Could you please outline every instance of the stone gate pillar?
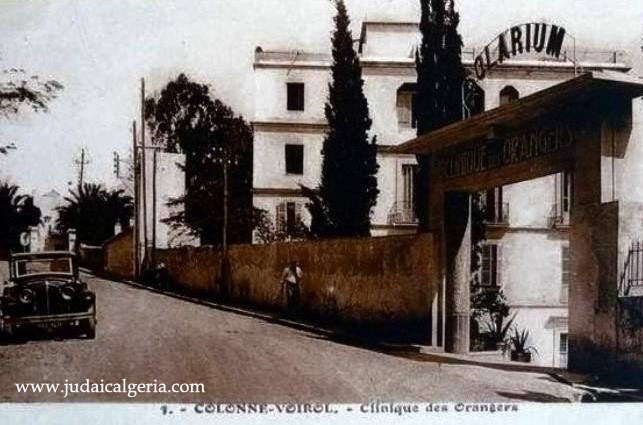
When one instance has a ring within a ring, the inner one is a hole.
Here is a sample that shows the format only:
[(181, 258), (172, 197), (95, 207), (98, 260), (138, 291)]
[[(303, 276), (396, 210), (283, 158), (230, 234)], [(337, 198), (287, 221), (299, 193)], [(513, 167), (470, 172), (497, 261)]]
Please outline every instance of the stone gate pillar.
[(445, 197), (444, 213), (446, 268), (446, 312), (445, 351), (455, 353), (469, 353), (470, 301), (470, 288), (471, 236), (471, 197), (469, 192), (446, 192)]

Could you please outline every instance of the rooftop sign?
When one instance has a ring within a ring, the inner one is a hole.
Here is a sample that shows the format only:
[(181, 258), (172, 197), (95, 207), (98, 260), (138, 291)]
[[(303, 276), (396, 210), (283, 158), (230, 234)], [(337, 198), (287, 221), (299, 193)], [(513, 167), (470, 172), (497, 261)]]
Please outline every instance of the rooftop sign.
[(520, 54), (534, 53), (538, 54), (544, 52), (544, 54), (559, 59), (566, 33), (565, 28), (544, 23), (527, 23), (511, 27), (500, 34), (491, 43), (490, 42), (474, 60), (474, 66), (476, 77), (481, 80), (486, 76), (487, 72), (497, 65)]

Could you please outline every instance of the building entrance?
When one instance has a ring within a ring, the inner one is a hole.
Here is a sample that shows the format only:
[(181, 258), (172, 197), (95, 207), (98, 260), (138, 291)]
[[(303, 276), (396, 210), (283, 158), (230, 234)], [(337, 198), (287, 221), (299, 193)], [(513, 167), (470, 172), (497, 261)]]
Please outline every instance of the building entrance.
[[(443, 338), (445, 350), (457, 353), (470, 352), (470, 307), (472, 194), (551, 175), (562, 182), (560, 203), (552, 207), (551, 221), (568, 220), (569, 313), (568, 332), (560, 331), (551, 338), (557, 338), (570, 366), (575, 369), (591, 368), (617, 356), (618, 337), (617, 308), (619, 270), (623, 269), (630, 241), (643, 234), (643, 139), (639, 121), (640, 103), (632, 100), (643, 95), (643, 85), (640, 80), (617, 74), (587, 73), (518, 100), (434, 131), (400, 145), (396, 151), (421, 155), (429, 168), (427, 213), (430, 231), (434, 234), (435, 248), (436, 281), (432, 282), (443, 302), (443, 325), (431, 339), (435, 343)], [(503, 205), (496, 205), (493, 213), (502, 220)], [(569, 208), (566, 216), (565, 201)]]

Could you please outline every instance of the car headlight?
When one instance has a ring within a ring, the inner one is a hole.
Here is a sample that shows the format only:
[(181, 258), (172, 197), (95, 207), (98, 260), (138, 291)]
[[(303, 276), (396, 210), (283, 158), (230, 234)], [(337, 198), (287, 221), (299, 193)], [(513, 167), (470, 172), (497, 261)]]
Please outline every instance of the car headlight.
[(21, 302), (25, 304), (29, 304), (33, 301), (34, 297), (34, 293), (31, 289), (25, 288), (20, 291), (20, 292), (18, 297), (20, 301)]
[(61, 295), (64, 300), (69, 301), (73, 299), (75, 295), (75, 291), (76, 292), (74, 287), (70, 285), (66, 285), (61, 288)]

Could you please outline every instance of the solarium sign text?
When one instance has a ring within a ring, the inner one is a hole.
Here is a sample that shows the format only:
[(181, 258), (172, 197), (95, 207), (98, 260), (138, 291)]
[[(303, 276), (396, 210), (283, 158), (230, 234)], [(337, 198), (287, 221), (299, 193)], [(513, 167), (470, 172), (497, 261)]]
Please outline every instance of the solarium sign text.
[(566, 34), (565, 28), (544, 23), (527, 23), (520, 25), (514, 26), (502, 33), (486, 46), (474, 61), (474, 68), (476, 76), (480, 81), (493, 67), (520, 54), (543, 54), (559, 59)]
[(504, 138), (496, 138), (488, 140), (482, 145), (442, 156), (440, 162), (444, 177), (449, 179), (471, 175), (519, 163), (568, 149), (573, 145), (575, 138), (575, 132), (569, 124), (563, 123), (557, 123), (532, 129)]

